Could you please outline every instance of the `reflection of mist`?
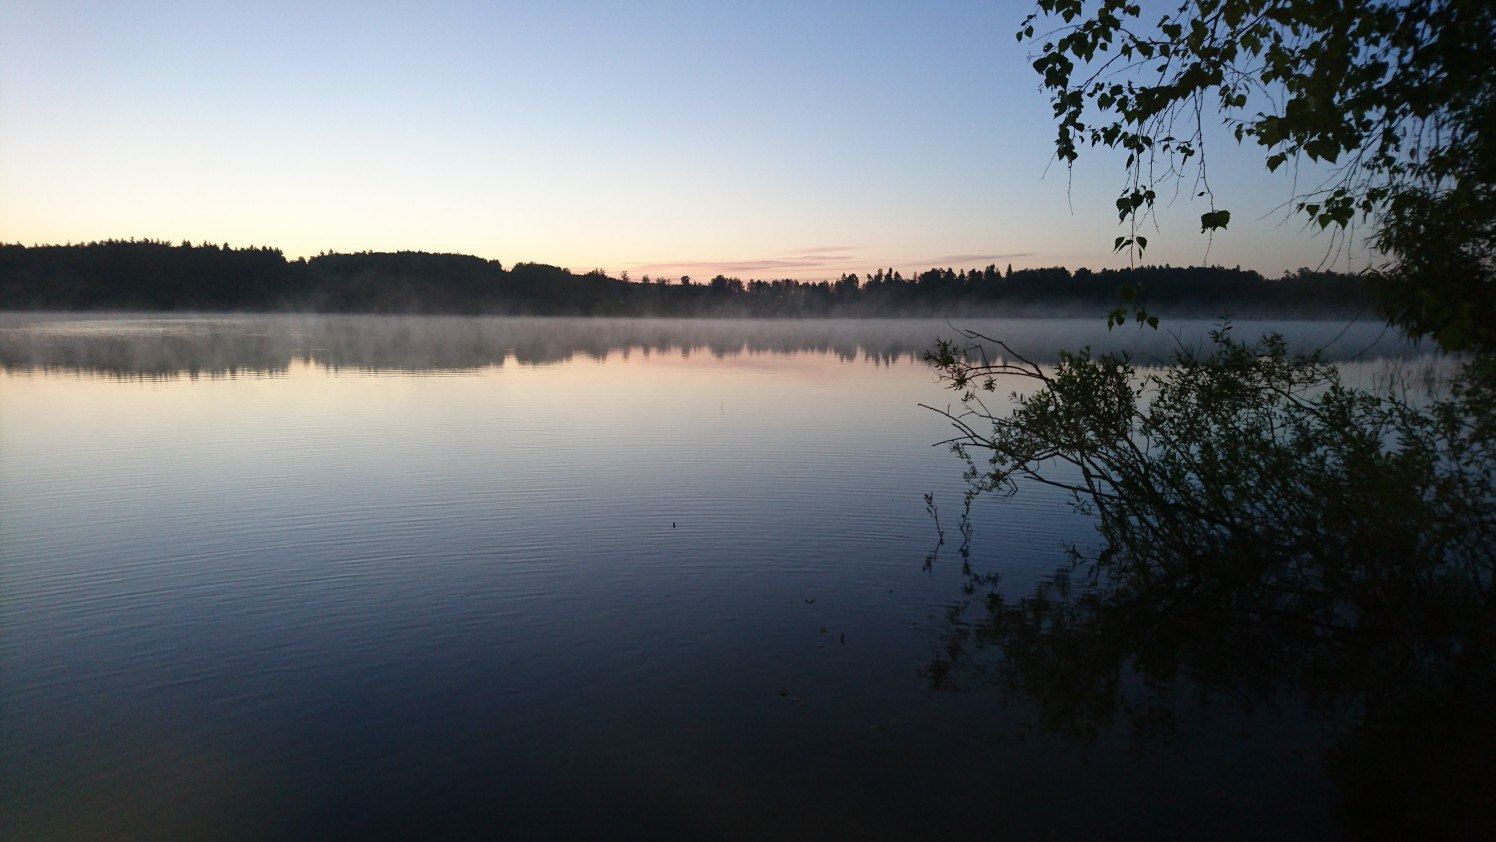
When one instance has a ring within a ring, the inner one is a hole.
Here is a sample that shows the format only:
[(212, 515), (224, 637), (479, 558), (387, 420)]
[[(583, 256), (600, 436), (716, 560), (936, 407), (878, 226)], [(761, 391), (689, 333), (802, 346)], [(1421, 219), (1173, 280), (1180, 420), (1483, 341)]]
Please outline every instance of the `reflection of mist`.
[[(581, 357), (603, 359), (614, 353), (709, 354), (717, 358), (749, 354), (814, 353), (887, 364), (921, 359), (937, 338), (955, 336), (957, 326), (1004, 339), (1016, 351), (1036, 361), (1051, 361), (1058, 349), (1129, 350), (1140, 363), (1168, 359), (1177, 343), (1200, 343), (1213, 323), (1199, 320), (1168, 323), (1159, 331), (1125, 328), (1108, 332), (1102, 319), (972, 319), (955, 324), (937, 319), (641, 319), (395, 316), (166, 316), (157, 318), (6, 314), (0, 317), (0, 366), (12, 371), (43, 370), (83, 371), (129, 377), (271, 375), (287, 371), (292, 363), (311, 363), (334, 369), (417, 371), (468, 370), (505, 364), (540, 365)], [(1269, 330), (1284, 332), (1299, 351), (1324, 347), (1330, 360), (1408, 357), (1417, 352), (1378, 325), (1323, 322), (1237, 323), (1237, 336), (1253, 336)]]

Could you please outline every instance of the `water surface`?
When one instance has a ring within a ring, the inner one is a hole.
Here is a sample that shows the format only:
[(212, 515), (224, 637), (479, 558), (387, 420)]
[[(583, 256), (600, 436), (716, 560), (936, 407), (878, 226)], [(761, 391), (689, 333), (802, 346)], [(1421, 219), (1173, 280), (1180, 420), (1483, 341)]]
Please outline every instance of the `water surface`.
[[(949, 652), (967, 582), (951, 540), (926, 567), (938, 533), (922, 496), (930, 493), (950, 534), (961, 503), (961, 465), (939, 446), (949, 426), (920, 405), (952, 402), (920, 353), (953, 326), (940, 322), (739, 322), (227, 316), (132, 318), (5, 316), (0, 333), (0, 835), (15, 839), (438, 836), (721, 838), (1279, 838), (1335, 835), (1337, 794), (1325, 760), (1346, 726), (1289, 699), (1247, 706), (1197, 687), (1199, 700), (1157, 739), (1120, 715), (1082, 739), (1042, 722), (1039, 704), (970, 672), (931, 674)], [(1090, 523), (1055, 495), (1038, 488), (977, 506), (973, 563), (1022, 594), (1066, 564), (1065, 546), (1094, 543)], [(1163, 359), (1176, 338), (1107, 332), (1094, 321), (970, 324), (1042, 359), (1058, 346), (1140, 343), (1138, 353)], [(1296, 325), (1301, 344), (1333, 343), (1361, 375), (1417, 359), (1374, 326)], [(1209, 324), (1181, 323), (1178, 341), (1197, 342)]]

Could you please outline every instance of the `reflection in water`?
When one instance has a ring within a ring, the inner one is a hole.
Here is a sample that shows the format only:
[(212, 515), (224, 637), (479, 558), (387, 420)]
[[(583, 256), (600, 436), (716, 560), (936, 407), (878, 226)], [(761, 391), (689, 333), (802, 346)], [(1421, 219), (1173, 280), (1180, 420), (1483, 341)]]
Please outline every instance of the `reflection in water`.
[(995, 684), (1008, 699), (1032, 703), (1043, 731), (1088, 743), (1119, 728), (1131, 734), (1139, 750), (1177, 744), (1191, 735), (1226, 731), (1264, 710), (1289, 710), (1330, 727), (1329, 747), (1319, 752), (1337, 789), (1336, 820), (1350, 837), (1360, 839), (1488, 839), (1496, 823), (1496, 621), (1490, 580), (1380, 570), (1374, 589), (1338, 588), (1332, 577), (1263, 575), (1250, 581), (1214, 582), (1198, 571), (1183, 571), (1147, 582), (1115, 583), (1078, 561), (1017, 596), (993, 572), (974, 569), (963, 546), (964, 600), (950, 605), (940, 650), (924, 672), (934, 687), (950, 689), (966, 684)]
[[(1284, 711), (1322, 732), (1315, 754), (1338, 791), (1336, 817), (1343, 830), (1358, 838), (1486, 838), (1496, 826), (1496, 554), (1489, 393), (1475, 374), (1437, 391), (1392, 399), (1344, 388), (1337, 375), (1312, 360), (1291, 360), (1276, 340), (1247, 346), (1222, 335), (1211, 356), (1185, 355), (1158, 375), (1139, 378), (1124, 359), (1073, 356), (1048, 373), (1034, 365), (971, 365), (941, 347), (942, 374), (966, 395), (954, 450), (967, 465), (967, 505), (986, 492), (1015, 492), (1017, 481), (1070, 493), (1078, 509), (1095, 513), (1099, 547), (1072, 550), (1072, 567), (1032, 584), (1009, 587), (971, 560), (971, 533), (963, 529), (962, 558), (966, 599), (950, 608), (943, 650), (925, 671), (938, 688), (978, 674), (1033, 706), (1044, 731), (1090, 742), (1124, 730), (1142, 747), (1223, 733), (1267, 711)], [(1034, 395), (993, 411), (973, 397), (995, 374), (1038, 382)]]
[[(1244, 717), (1160, 760), (1039, 734), (979, 693), (931, 693), (917, 673), (929, 656), (924, 630), (964, 581), (977, 599), (985, 584), (937, 558), (927, 574), (913, 567), (930, 533), (919, 497), (929, 492), (957, 544), (951, 504), (963, 491), (943, 449), (928, 447), (945, 422), (917, 405), (943, 390), (917, 358), (944, 322), (788, 322), (322, 318), (296, 316), (129, 320), (0, 317), (0, 513), (0, 838), (293, 838), (429, 836), (532, 838), (1200, 838), (1213, 829), (1243, 839), (1330, 835), (1323, 755), (1298, 750), (1299, 730)], [(1031, 495), (982, 511), (977, 537), (1004, 535), (1005, 587), (1026, 590), (1090, 529), (1060, 498)], [(1063, 347), (1093, 329), (1096, 341), (1121, 341), (1094, 321), (1012, 323), (1037, 347)], [(1102, 648), (1092, 680), (1119, 692), (1072, 696), (1122, 706), (1138, 670)], [(947, 686), (995, 651), (972, 619), (942, 679)], [(1025, 680), (1091, 689), (1066, 649), (1056, 648), (1049, 676), (1036, 655)], [(1124, 709), (1075, 722), (1127, 722)], [(1241, 770), (1276, 770), (1244, 788)], [(452, 369), (470, 376), (410, 376)]]
[[(715, 358), (749, 354), (815, 353), (885, 364), (920, 359), (937, 337), (956, 334), (946, 321), (913, 319), (775, 320), (608, 319), (238, 315), (99, 318), (95, 316), (0, 314), (0, 368), (10, 371), (61, 370), (131, 377), (277, 375), (296, 363), (314, 363), (334, 370), (346, 368), (379, 371), (455, 371), (513, 364), (534, 365), (628, 353), (708, 354)], [(1029, 319), (1004, 321), (978, 320), (963, 325), (1006, 337), (1013, 348), (1031, 359), (1046, 360), (1055, 348), (1088, 344), (1098, 349), (1129, 348), (1140, 361), (1168, 358), (1177, 341), (1198, 342), (1210, 327), (1209, 321), (1179, 321), (1164, 331), (1106, 330), (1099, 319)], [(1300, 323), (1285, 330), (1305, 348), (1325, 347), (1330, 359), (1408, 357), (1415, 351), (1375, 324)], [(1238, 324), (1243, 336), (1268, 327), (1253, 323)]]

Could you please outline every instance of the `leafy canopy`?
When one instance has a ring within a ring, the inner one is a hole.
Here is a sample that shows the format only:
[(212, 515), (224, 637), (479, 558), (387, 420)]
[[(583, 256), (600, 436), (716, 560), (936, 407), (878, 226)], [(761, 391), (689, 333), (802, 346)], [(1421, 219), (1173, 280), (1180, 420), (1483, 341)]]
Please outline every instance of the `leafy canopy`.
[[(1058, 158), (1073, 163), (1084, 144), (1125, 149), (1128, 183), (1116, 202), (1120, 221), (1131, 224), (1130, 235), (1116, 238), (1115, 248), (1145, 249), (1137, 224), (1151, 213), (1163, 184), (1191, 179), (1210, 207), (1200, 218), (1202, 231), (1225, 229), (1232, 213), (1217, 207), (1203, 157), (1206, 120), (1218, 113), (1239, 140), (1263, 146), (1269, 171), (1304, 159), (1329, 164), (1329, 175), (1293, 200), (1311, 226), (1343, 232), (1358, 216), (1372, 223), (1374, 246), (1393, 260), (1375, 278), (1383, 314), (1416, 336), (1430, 335), (1447, 349), (1488, 351), (1496, 346), (1496, 151), (1481, 131), (1496, 124), (1496, 7), (1490, 0), (1186, 0), (1150, 25), (1139, 0), (1037, 0), (1038, 11), (1024, 21), (1016, 37), (1037, 46), (1033, 64), (1053, 98)], [(1042, 18), (1061, 25), (1046, 33), (1035, 28)]]

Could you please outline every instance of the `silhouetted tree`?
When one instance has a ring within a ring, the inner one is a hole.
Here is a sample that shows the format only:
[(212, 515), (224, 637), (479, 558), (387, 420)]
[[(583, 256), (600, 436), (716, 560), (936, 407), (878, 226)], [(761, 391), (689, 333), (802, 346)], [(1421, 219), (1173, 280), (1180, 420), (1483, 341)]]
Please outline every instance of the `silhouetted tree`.
[[(1205, 167), (1203, 114), (1219, 113), (1239, 141), (1261, 146), (1268, 171), (1301, 158), (1337, 165), (1318, 184), (1296, 198), (1295, 207), (1316, 228), (1344, 231), (1358, 217), (1370, 222), (1376, 247), (1393, 260), (1373, 277), (1381, 313), (1412, 336), (1429, 336), (1448, 350), (1496, 351), (1496, 141), (1490, 132), (1496, 118), (1496, 5), (1484, 0), (1375, 0), (1359, 3), (1323, 3), (1312, 0), (1186, 0), (1151, 26), (1134, 0), (1042, 0), (1017, 34), (1020, 41), (1043, 44), (1033, 64), (1051, 94), (1058, 125), (1056, 152), (1063, 161), (1075, 161), (1083, 144), (1111, 146), (1126, 152), (1127, 185), (1115, 204), (1130, 233), (1116, 238), (1117, 249), (1147, 247), (1137, 225), (1152, 211), (1163, 179), (1194, 178), (1210, 207), (1200, 218), (1202, 232), (1227, 228), (1232, 214), (1215, 204), (1215, 189)], [(1060, 18), (1061, 28), (1043, 33), (1034, 27), (1039, 18)]]

